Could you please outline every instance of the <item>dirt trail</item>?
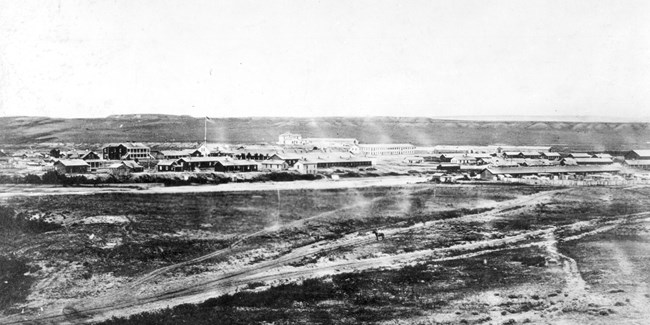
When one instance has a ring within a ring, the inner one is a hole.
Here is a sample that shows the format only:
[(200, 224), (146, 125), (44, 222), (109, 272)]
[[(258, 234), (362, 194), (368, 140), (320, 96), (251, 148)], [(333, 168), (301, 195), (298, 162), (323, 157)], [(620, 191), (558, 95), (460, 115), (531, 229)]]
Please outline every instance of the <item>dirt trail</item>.
[[(57, 322), (66, 320), (72, 323), (90, 321), (97, 321), (115, 315), (127, 315), (187, 302), (198, 302), (230, 292), (252, 281), (293, 281), (303, 278), (381, 267), (400, 267), (400, 263), (411, 263), (421, 258), (432, 257), (437, 261), (466, 258), (503, 250), (532, 246), (533, 245), (549, 247), (550, 243), (555, 244), (554, 234), (556, 227), (551, 227), (546, 229), (531, 231), (508, 237), (456, 245), (445, 248), (433, 249), (360, 260), (348, 260), (297, 267), (288, 266), (289, 263), (300, 262), (303, 258), (344, 247), (349, 247), (370, 244), (376, 241), (374, 235), (349, 234), (334, 241), (325, 241), (298, 248), (273, 260), (266, 261), (230, 272), (210, 275), (205, 279), (197, 278), (189, 279), (185, 285), (175, 288), (168, 288), (159, 293), (143, 297), (133, 297), (133, 290), (119, 290), (93, 300), (65, 307), (67, 316), (62, 314), (62, 306), (46, 311), (39, 319), (46, 317)], [(395, 234), (412, 230), (416, 228), (427, 228), (452, 220), (463, 220), (467, 221), (486, 220), (496, 217), (505, 210), (523, 204), (529, 205), (546, 200), (553, 194), (569, 189), (542, 192), (511, 200), (493, 203), (494, 210), (472, 215), (414, 225), (404, 228), (381, 229), (389, 237)], [(132, 286), (142, 284), (178, 265), (174, 265), (157, 270), (138, 280)], [(195, 263), (224, 254), (228, 250), (221, 250), (181, 264)], [(578, 267), (571, 269), (570, 264), (568, 271), (575, 273)], [(92, 318), (78, 318), (79, 315), (85, 315)], [(13, 317), (6, 322), (17, 321)], [(21, 317), (18, 323), (26, 320)], [(575, 240), (581, 237), (573, 236)]]
[[(575, 263), (572, 259), (564, 256), (556, 251), (555, 226), (546, 229), (530, 231), (499, 239), (494, 239), (456, 245), (444, 248), (424, 250), (419, 251), (359, 260), (342, 260), (298, 267), (286, 266), (290, 263), (299, 261), (303, 258), (322, 251), (344, 246), (375, 242), (374, 236), (357, 236), (360, 238), (348, 238), (331, 245), (327, 243), (302, 247), (275, 260), (264, 262), (234, 271), (212, 277), (203, 281), (196, 281), (191, 285), (178, 288), (171, 288), (154, 295), (143, 297), (135, 297), (115, 294), (89, 302), (65, 307), (65, 315), (61, 315), (61, 309), (44, 314), (37, 319), (59, 322), (75, 323), (101, 320), (114, 316), (122, 316), (184, 303), (197, 303), (212, 297), (230, 293), (251, 282), (293, 281), (313, 277), (381, 267), (386, 268), (400, 268), (406, 263), (411, 263), (426, 257), (427, 261), (438, 262), (468, 258), (505, 250), (535, 246), (547, 247), (562, 260), (567, 272), (569, 290), (578, 296), (585, 286)], [(13, 317), (4, 321), (8, 323), (25, 321)], [(595, 230), (605, 229), (609, 229), (610, 224)], [(571, 241), (582, 237), (573, 235)], [(589, 231), (584, 234), (592, 234), (597, 232)]]
[[(173, 297), (196, 294), (197, 286), (202, 289), (197, 292), (205, 292), (209, 284), (226, 279), (230, 282), (242, 277), (246, 277), (294, 262), (298, 262), (303, 258), (344, 247), (364, 245), (372, 243), (376, 240), (374, 235), (360, 236), (356, 234), (350, 234), (336, 240), (319, 242), (313, 245), (299, 248), (274, 260), (263, 262), (234, 272), (218, 275), (212, 280), (201, 282), (192, 286), (172, 290), (153, 297), (135, 299), (132, 294), (133, 290), (123, 290), (115, 292), (104, 298), (99, 298), (92, 302), (93, 306), (85, 304), (66, 309), (69, 310), (79, 310), (85, 313), (92, 313), (96, 310), (109, 310), (126, 306), (140, 305), (150, 300), (158, 301)], [(546, 199), (551, 195), (567, 189), (542, 192), (508, 201), (496, 202), (491, 206), (498, 209), (478, 214), (437, 221), (426, 224), (417, 224), (404, 228), (393, 228), (381, 229), (388, 236), (418, 228), (432, 227), (439, 223), (455, 220), (475, 220), (492, 218), (502, 211), (521, 204), (535, 202)], [(483, 247), (493, 247), (493, 245), (511, 245), (522, 240), (528, 240), (530, 236), (545, 234), (553, 230), (542, 230), (523, 235), (490, 241), (458, 245), (442, 249), (404, 254), (384, 258), (383, 261), (390, 261), (407, 256), (423, 256), (429, 254), (448, 254), (457, 250), (464, 251), (479, 249)], [(226, 253), (229, 250), (220, 250), (193, 260), (159, 269), (134, 282), (131, 288), (141, 285), (166, 272), (180, 266), (200, 262)], [(364, 261), (348, 262), (349, 266), (359, 262), (359, 267), (366, 265)], [(327, 216), (335, 211), (329, 211), (310, 218)], [(54, 310), (49, 313), (54, 317), (61, 310)], [(376, 260), (367, 265), (378, 265)], [(311, 269), (312, 274), (317, 272)], [(303, 219), (296, 222), (304, 222)]]
[(187, 186), (161, 187), (151, 187), (147, 188), (135, 187), (66, 187), (50, 185), (16, 186), (0, 186), (0, 201), (16, 196), (70, 195), (88, 195), (102, 193), (123, 193), (146, 194), (181, 193), (239, 192), (281, 190), (316, 189), (357, 188), (379, 186), (406, 186), (429, 181), (427, 177), (419, 176), (382, 176), (382, 177), (343, 179), (337, 181), (327, 180), (253, 183), (231, 183), (215, 185)]
[[(269, 227), (253, 233), (248, 234), (244, 236), (230, 245), (230, 248), (222, 249), (194, 259), (157, 269), (147, 274), (141, 278), (133, 282), (130, 288), (134, 288), (145, 283), (150, 281), (163, 274), (183, 266), (199, 263), (231, 252), (231, 248), (237, 246), (248, 239), (252, 238), (283, 229), (298, 227), (304, 226), (305, 222), (330, 216), (345, 210), (366, 206), (378, 201), (387, 198), (385, 197), (378, 197), (369, 200), (356, 203), (337, 209), (325, 212), (309, 217), (298, 220), (276, 227)], [(414, 193), (426, 190), (429, 188), (417, 190)]]
[[(554, 229), (550, 228), (543, 230), (536, 230), (504, 238), (457, 245), (445, 248), (425, 250), (360, 260), (345, 260), (298, 267), (286, 266), (288, 264), (323, 251), (323, 247), (317, 247), (311, 246), (298, 249), (273, 261), (269, 261), (217, 276), (205, 281), (201, 281), (186, 287), (168, 290), (153, 296), (138, 298), (132, 301), (121, 301), (116, 304), (103, 305), (94, 303), (76, 305), (72, 307), (82, 314), (92, 315), (93, 322), (113, 315), (138, 312), (150, 309), (160, 308), (160, 304), (169, 305), (174, 305), (191, 302), (196, 303), (214, 296), (232, 292), (238, 288), (250, 282), (269, 281), (294, 281), (303, 278), (348, 272), (352, 270), (362, 270), (381, 267), (394, 268), (402, 267), (404, 263), (411, 263), (426, 257), (435, 257), (427, 261), (440, 262), (455, 259), (468, 258), (502, 250), (543, 245), (547, 240), (547, 236), (552, 233)], [(371, 243), (376, 241), (373, 236), (363, 236), (368, 237), (357, 241), (344, 241), (335, 246), (330, 246), (326, 249), (361, 243)]]

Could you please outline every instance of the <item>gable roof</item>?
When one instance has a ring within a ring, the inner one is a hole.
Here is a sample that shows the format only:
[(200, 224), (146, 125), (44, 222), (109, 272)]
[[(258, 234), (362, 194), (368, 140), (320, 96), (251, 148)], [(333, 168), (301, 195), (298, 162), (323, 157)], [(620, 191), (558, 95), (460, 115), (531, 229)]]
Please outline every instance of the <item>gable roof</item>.
[(143, 166), (139, 165), (139, 164), (133, 161), (122, 161), (122, 164), (129, 168), (133, 169), (138, 168), (143, 168)]
[(169, 166), (176, 165), (176, 160), (161, 160), (159, 161), (158, 161), (157, 165), (164, 166)]
[(89, 165), (86, 161), (79, 159), (75, 159), (71, 160), (59, 160), (54, 164), (60, 164), (66, 167), (81, 167), (86, 166), (84, 167), (89, 167)]
[(576, 158), (572, 159), (574, 160), (579, 164), (599, 163), (603, 164), (612, 163), (613, 163), (613, 160), (609, 158), (595, 158), (592, 157), (588, 158)]
[(489, 167), (485, 169), (494, 174), (527, 174), (560, 173), (565, 173), (604, 172), (619, 172), (621, 167), (614, 165), (609, 165), (605, 166), (601, 165), (590, 165), (582, 166), (555, 166), (533, 167)]
[(573, 158), (591, 158), (591, 155), (590, 155), (586, 153), (570, 153), (569, 156)]
[(631, 153), (634, 153), (640, 157), (646, 157), (650, 158), (650, 150), (632, 150)]
[(298, 154), (294, 153), (275, 153), (268, 159), (273, 159), (274, 156), (280, 159), (280, 160), (297, 159), (301, 159), (303, 155)]
[(594, 154), (593, 157), (598, 158), (613, 158), (610, 154), (604, 153), (597, 153), (599, 154)]
[(223, 166), (242, 166), (246, 165), (247, 166), (254, 165), (258, 165), (258, 163), (253, 161), (243, 160), (237, 160), (232, 159), (228, 160), (221, 160), (217, 163)]
[(650, 160), (646, 159), (640, 159), (638, 160), (625, 160), (625, 164), (631, 166), (650, 166)]
[(97, 153), (93, 151), (89, 151), (85, 153), (84, 153), (81, 155), (80, 156), (81, 159), (84, 159), (90, 155), (93, 154), (99, 157), (100, 157), (102, 156)]
[(270, 159), (262, 161), (262, 164), (271, 165), (281, 165), (288, 164), (283, 160)]
[(229, 158), (226, 157), (182, 157), (175, 161), (180, 162), (180, 161), (187, 162), (212, 162), (223, 161)]
[(399, 147), (411, 147), (415, 148), (415, 145), (408, 143), (397, 143), (393, 144), (359, 144), (358, 147), (363, 148), (380, 148)]
[(158, 152), (165, 156), (187, 156), (197, 150), (193, 150), (191, 148), (189, 153), (188, 150), (188, 149), (183, 149), (185, 150), (161, 150)]

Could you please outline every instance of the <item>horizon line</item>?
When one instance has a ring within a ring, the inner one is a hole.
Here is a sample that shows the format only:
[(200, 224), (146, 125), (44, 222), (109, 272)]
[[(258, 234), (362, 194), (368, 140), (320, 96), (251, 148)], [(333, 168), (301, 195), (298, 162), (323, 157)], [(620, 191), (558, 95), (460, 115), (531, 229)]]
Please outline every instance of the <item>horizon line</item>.
[(333, 116), (229, 116), (217, 117), (206, 115), (197, 116), (186, 114), (143, 113), (127, 113), (125, 114), (112, 114), (102, 117), (67, 117), (40, 115), (15, 115), (1, 116), (0, 118), (40, 118), (63, 119), (106, 119), (123, 117), (144, 116), (157, 116), (188, 117), (198, 119), (208, 117), (211, 119), (246, 119), (257, 118), (262, 119), (266, 118), (271, 119), (309, 119), (348, 118), (352, 119), (365, 118), (394, 118), (415, 119), (450, 120), (486, 122), (562, 122), (603, 123), (650, 123), (650, 116), (639, 117), (635, 118), (627, 117), (619, 117), (595, 115), (468, 115), (446, 116), (416, 116), (382, 115)]

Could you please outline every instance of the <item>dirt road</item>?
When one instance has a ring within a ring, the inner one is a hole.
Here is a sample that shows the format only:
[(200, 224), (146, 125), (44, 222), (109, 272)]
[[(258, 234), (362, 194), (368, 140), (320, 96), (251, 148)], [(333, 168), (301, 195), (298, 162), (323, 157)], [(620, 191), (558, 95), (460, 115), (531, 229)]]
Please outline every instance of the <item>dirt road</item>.
[(215, 185), (157, 187), (69, 187), (45, 185), (38, 185), (30, 186), (24, 185), (16, 186), (6, 185), (0, 186), (0, 200), (15, 196), (69, 195), (86, 195), (100, 193), (127, 193), (150, 194), (173, 193), (198, 193), (221, 192), (260, 191), (280, 190), (315, 189), (356, 188), (378, 186), (401, 186), (425, 182), (429, 179), (422, 176), (392, 176), (390, 177), (356, 178), (352, 179), (328, 180), (282, 182), (247, 183), (231, 183)]

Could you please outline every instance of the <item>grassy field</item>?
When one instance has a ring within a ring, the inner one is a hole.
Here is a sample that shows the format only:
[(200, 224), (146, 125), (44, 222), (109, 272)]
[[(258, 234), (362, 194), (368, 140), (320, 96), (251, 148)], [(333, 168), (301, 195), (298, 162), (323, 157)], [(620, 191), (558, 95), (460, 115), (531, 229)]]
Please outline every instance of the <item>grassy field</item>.
[[(251, 323), (255, 322), (345, 324), (374, 323), (457, 324), (547, 322), (607, 323), (603, 318), (629, 321), (646, 317), (640, 303), (647, 303), (648, 228), (646, 210), (650, 203), (650, 191), (646, 188), (554, 188), (525, 186), (417, 184), (408, 186), (306, 190), (156, 194), (118, 193), (13, 197), (2, 203), (3, 265), (0, 276), (8, 281), (2, 307), (7, 317), (37, 316), (39, 307), (46, 307), (45, 315), (61, 318), (61, 310), (87, 310), (87, 322), (104, 320), (105, 324)], [(136, 298), (136, 304), (115, 302), (126, 293)], [(386, 235), (379, 241), (371, 232), (374, 228)], [(118, 316), (133, 313), (131, 319)]]

